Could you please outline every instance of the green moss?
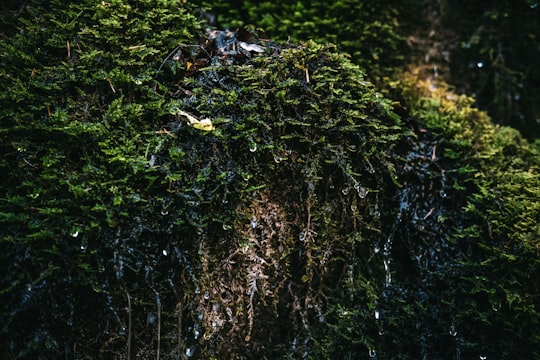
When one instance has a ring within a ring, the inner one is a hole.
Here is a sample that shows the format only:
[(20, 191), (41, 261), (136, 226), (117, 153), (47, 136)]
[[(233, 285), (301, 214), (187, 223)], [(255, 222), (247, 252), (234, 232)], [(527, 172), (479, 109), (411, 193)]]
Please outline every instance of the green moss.
[(225, 1), (201, 2), (205, 9), (216, 15), (221, 26), (235, 29), (248, 25), (263, 31), (274, 41), (297, 43), (312, 40), (322, 43), (335, 43), (340, 51), (350, 54), (352, 62), (360, 65), (369, 70), (368, 75), (371, 80), (383, 86), (382, 78), (392, 73), (394, 67), (400, 67), (408, 52), (406, 41), (408, 27), (420, 10), (416, 2), (376, 1), (361, 1), (342, 0), (330, 2), (297, 1), (293, 2), (283, 1), (260, 2), (240, 1)]
[[(471, 99), (453, 94), (444, 84), (423, 83), (410, 74), (400, 79), (389, 94), (403, 100), (406, 110), (384, 98), (367, 79), (364, 71), (334, 47), (310, 41), (298, 46), (262, 41), (248, 31), (210, 33), (194, 46), (201, 26), (181, 2), (114, 2), (96, 4), (52, 4), (46, 13), (36, 1), (23, 8), (11, 37), (2, 37), (1, 129), (0, 215), (2, 355), (7, 358), (53, 357), (274, 358), (362, 358), (376, 353), (379, 358), (434, 358), (527, 355), (528, 348), (538, 347), (538, 192), (538, 149), (510, 129), (494, 126), (485, 114), (473, 108)], [(13, 27), (14, 18), (2, 17), (2, 21)]]
[[(359, 242), (369, 243), (383, 231), (386, 213), (365, 212), (393, 195), (377, 194), (384, 185), (394, 190), (396, 166), (392, 151), (403, 135), (400, 122), (361, 71), (331, 47), (314, 44), (285, 48), (269, 43), (262, 54), (246, 52), (221, 58), (221, 47), (211, 41), (204, 47), (182, 45), (197, 28), (195, 20), (173, 4), (154, 8), (147, 4), (113, 3), (67, 5), (67, 9), (30, 22), (39, 7), (27, 6), (20, 18), (25, 31), (2, 42), (13, 54), (5, 58), (2, 117), (6, 119), (3, 168), (2, 251), (12, 257), (3, 270), (2, 294), (4, 327), (2, 353), (11, 358), (62, 353), (78, 357), (123, 352), (130, 356), (156, 350), (153, 340), (157, 327), (147, 331), (149, 313), (160, 318), (158, 334), (177, 333), (175, 338), (160, 338), (160, 352), (171, 355), (195, 350), (203, 357), (213, 353), (264, 356), (303, 352), (306, 347), (291, 350), (289, 343), (307, 340), (320, 330), (320, 324), (299, 337), (300, 331), (324, 316), (330, 295), (351, 259), (367, 258), (365, 250), (354, 250)], [(185, 114), (212, 122), (215, 129), (209, 133), (189, 126)], [(54, 26), (55, 37), (46, 40), (41, 30)], [(233, 36), (229, 38), (227, 52), (241, 46)], [(69, 299), (68, 306), (60, 306), (56, 295)], [(264, 323), (275, 329), (270, 334), (260, 325)], [(229, 334), (230, 342), (221, 342), (222, 334)], [(368, 283), (360, 287), (375, 292)], [(36, 43), (45, 43), (36, 54)], [(280, 320), (292, 316), (292, 323)], [(166, 55), (180, 45), (170, 58)]]
[(538, 270), (538, 225), (536, 219), (540, 216), (537, 199), (540, 192), (540, 178), (538, 174), (538, 150), (521, 137), (517, 130), (492, 124), (486, 114), (472, 107), (464, 97), (455, 95), (443, 82), (433, 83), (422, 82), (410, 74), (406, 74), (398, 87), (409, 105), (416, 119), (436, 135), (439, 149), (443, 146), (446, 172), (455, 171), (460, 183), (466, 185), (467, 193), (460, 201), (463, 211), (461, 219), (452, 230), (445, 234), (448, 241), (457, 245), (455, 257), (447, 264), (449, 268), (429, 277), (443, 280), (449, 284), (438, 296), (449, 301), (448, 315), (463, 333), (459, 347), (462, 354), (482, 354), (486, 356), (526, 356), (527, 349), (537, 347), (538, 338), (534, 335), (538, 328), (538, 308), (535, 304), (538, 291), (538, 278), (534, 275)]

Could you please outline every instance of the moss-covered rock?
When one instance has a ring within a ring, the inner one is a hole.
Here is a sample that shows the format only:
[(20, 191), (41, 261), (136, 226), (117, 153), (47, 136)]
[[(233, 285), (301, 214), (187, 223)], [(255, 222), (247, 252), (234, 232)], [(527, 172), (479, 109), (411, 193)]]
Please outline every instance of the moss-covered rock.
[[(10, 357), (67, 355), (78, 357), (120, 353), (138, 357), (153, 352), (175, 356), (255, 357), (303, 353), (311, 348), (310, 339), (325, 326), (324, 315), (338, 284), (352, 283), (371, 255), (369, 244), (386, 231), (385, 219), (394, 215), (383, 210), (382, 203), (392, 201), (397, 186), (395, 148), (404, 132), (398, 118), (357, 67), (333, 49), (308, 42), (305, 46), (283, 48), (273, 43), (257, 44), (249, 33), (212, 33), (200, 47), (187, 37), (198, 30), (196, 21), (172, 4), (139, 3), (139, 8), (123, 2), (71, 5), (64, 12), (51, 11), (45, 19), (33, 18), (42, 8), (28, 5), (19, 19), (23, 30), (2, 41), (10, 56), (5, 57), (3, 109), (4, 130), (2, 250), (9, 258), (3, 271), (3, 353)], [(374, 283), (359, 288), (367, 312), (377, 291)], [(52, 40), (44, 37), (42, 30), (54, 30)], [(382, 262), (369, 271), (381, 273)], [(212, 124), (206, 131), (196, 124)]]
[(385, 99), (366, 79), (365, 72), (333, 47), (310, 41), (299, 46), (274, 44), (242, 29), (234, 32), (212, 31), (199, 41), (200, 24), (190, 13), (198, 12), (175, 1), (51, 3), (47, 11), (37, 0), (1, 19), (9, 28), (0, 41), (3, 51), (1, 80), (0, 247), (2, 257), (0, 292), (2, 335), (0, 352), (6, 358), (270, 358), (434, 358), (525, 355), (538, 345), (538, 193), (538, 152), (511, 129), (496, 127), (464, 97), (456, 96), (443, 84), (424, 83), (411, 74), (394, 84), (393, 97), (402, 99), (402, 106)]

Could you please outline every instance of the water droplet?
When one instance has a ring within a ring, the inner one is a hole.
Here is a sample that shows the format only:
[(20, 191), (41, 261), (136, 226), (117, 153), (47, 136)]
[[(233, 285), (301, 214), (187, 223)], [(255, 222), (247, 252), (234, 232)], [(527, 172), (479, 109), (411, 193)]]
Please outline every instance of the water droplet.
[(82, 243), (80, 246), (80, 250), (85, 251), (87, 248), (88, 247), (86, 242)]
[(141, 85), (142, 84), (142, 80), (139, 78), (138, 77), (135, 81), (136, 85)]
[(492, 309), (496, 312), (498, 312), (500, 310), (501, 306), (501, 302), (497, 300), (494, 300), (492, 303)]
[(380, 244), (378, 243), (376, 243), (374, 249), (374, 253), (376, 253), (376, 254), (380, 252)]
[(351, 210), (351, 211), (355, 212), (357, 210), (357, 206), (353, 204), (353, 205), (350, 206)]
[(253, 217), (251, 221), (251, 226), (254, 230), (257, 226), (258, 224), (256, 217)]
[(193, 356), (195, 353), (195, 347), (193, 346), (188, 348), (187, 348), (185, 352), (186, 356), (189, 357), (193, 357)]
[(486, 360), (487, 358), (487, 356), (481, 355), (479, 357), (480, 360)]
[(231, 230), (232, 228), (232, 226), (228, 224), (225, 224), (225, 222), (222, 226), (223, 230)]
[(388, 272), (386, 273), (385, 282), (385, 286), (388, 287), (391, 285), (392, 280), (392, 276), (390, 272)]
[(280, 163), (283, 159), (281, 156), (275, 155), (274, 154), (274, 159), (275, 163)]
[(454, 337), (457, 335), (457, 331), (454, 325), (451, 325), (449, 332), (450, 335)]
[(123, 325), (121, 325), (119, 331), (119, 335), (122, 336), (126, 335), (126, 327)]
[(376, 309), (374, 312), (374, 316), (376, 320), (379, 320), (380, 318), (380, 314), (379, 310)]
[(354, 267), (351, 263), (348, 267), (348, 271), (346, 272), (348, 272), (349, 280), (351, 283), (354, 282)]
[(476, 65), (479, 69), (484, 67), (484, 63), (480, 61), (479, 63), (478, 61)]
[(147, 321), (148, 325), (153, 326), (156, 322), (158, 318), (158, 317), (154, 312), (150, 312), (149, 314), (148, 312)]
[(165, 216), (169, 214), (167, 213), (169, 213), (167, 209), (162, 209), (160, 213), (161, 213), (161, 215)]
[(204, 299), (207, 300), (210, 298), (209, 292), (207, 290), (204, 295)]
[(355, 184), (355, 189), (356, 189), (359, 196), (359, 197), (363, 199), (364, 198), (368, 195), (368, 190), (366, 188), (362, 187), (357, 184), (356, 186)]
[(305, 232), (303, 231), (299, 233), (299, 239), (302, 243), (305, 240), (306, 236)]
[(76, 229), (73, 229), (70, 234), (73, 238), (74, 238), (78, 237), (79, 233), (80, 232)]
[(447, 195), (444, 190), (440, 190), (440, 191), (439, 193), (442, 198), (445, 198)]
[(249, 148), (249, 151), (252, 152), (252, 153), (257, 151), (257, 145), (256, 143), (252, 143)]
[(344, 187), (342, 190), (343, 195), (348, 195), (349, 191), (349, 188), (348, 187)]
[(153, 167), (155, 165), (157, 158), (158, 157), (154, 154), (152, 154), (150, 158), (148, 163), (148, 167)]
[(165, 256), (169, 255), (168, 254), (167, 250), (165, 249), (163, 249), (162, 254)]
[(377, 354), (375, 349), (369, 349), (368, 353), (370, 358), (371, 359), (375, 359), (377, 358)]
[(348, 144), (347, 149), (351, 152), (357, 152), (358, 150), (357, 146), (353, 144), (349, 145)]
[(204, 313), (203, 309), (200, 309), (198, 313), (198, 316), (197, 317), (199, 321), (202, 321), (204, 317)]

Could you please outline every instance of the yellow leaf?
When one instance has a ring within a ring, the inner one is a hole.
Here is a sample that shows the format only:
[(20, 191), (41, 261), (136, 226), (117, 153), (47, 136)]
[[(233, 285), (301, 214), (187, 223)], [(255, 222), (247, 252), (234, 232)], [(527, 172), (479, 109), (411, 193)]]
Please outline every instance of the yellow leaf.
[(188, 120), (188, 124), (194, 128), (205, 131), (213, 131), (215, 128), (211, 120), (207, 118), (202, 119), (198, 119), (192, 115), (184, 111), (179, 109), (178, 111), (179, 115), (186, 117)]

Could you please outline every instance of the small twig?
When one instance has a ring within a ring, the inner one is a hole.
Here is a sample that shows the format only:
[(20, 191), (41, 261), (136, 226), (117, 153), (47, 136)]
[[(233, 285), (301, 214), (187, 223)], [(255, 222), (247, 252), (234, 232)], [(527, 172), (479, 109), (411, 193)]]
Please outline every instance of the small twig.
[(25, 163), (30, 166), (37, 169), (37, 166), (31, 163), (23, 157), (24, 158), (22, 158)]
[(157, 77), (162, 68), (169, 58), (173, 56), (180, 48), (181, 50), (182, 45), (179, 45), (171, 51), (163, 61), (160, 66), (156, 72), (154, 79), (154, 81)]
[(161, 327), (161, 302), (159, 298), (159, 295), (156, 291), (157, 314), (158, 320), (157, 339), (157, 360), (161, 359), (160, 358), (160, 353)]
[(163, 129), (155, 131), (156, 134), (165, 134), (173, 138), (174, 138), (178, 137), (173, 133), (172, 133), (169, 131), (165, 129)]
[(69, 40), (67, 40), (67, 58), (69, 59), (71, 57), (70, 44)]
[(182, 352), (184, 347), (182, 335), (182, 329), (183, 323), (182, 319), (183, 303), (183, 298), (180, 303), (177, 305), (178, 317), (178, 354), (182, 354)]
[(435, 208), (431, 208), (429, 212), (423, 217), (423, 220), (425, 220), (434, 212)]
[(112, 91), (114, 92), (112, 93), (116, 93), (116, 91), (110, 79), (107, 78), (106, 80), (107, 80), (110, 86)]
[(129, 50), (135, 50), (141, 48), (146, 48), (146, 45), (144, 44), (142, 45), (136, 45), (128, 47)]
[(200, 47), (201, 50), (205, 52), (208, 57), (211, 58), (210, 54), (202, 46), (198, 45), (179, 45), (172, 50), (163, 61), (156, 72), (154, 79), (155, 81), (157, 78), (157, 76), (167, 61), (176, 53), (183, 47), (188, 46), (196, 47)]
[(436, 156), (437, 142), (435, 142), (433, 148), (431, 159), (432, 163), (433, 162), (436, 160)]
[(132, 327), (132, 319), (131, 302), (131, 298), (129, 292), (125, 289), (128, 303), (128, 348), (127, 350), (128, 354), (127, 358), (131, 360), (131, 347)]

